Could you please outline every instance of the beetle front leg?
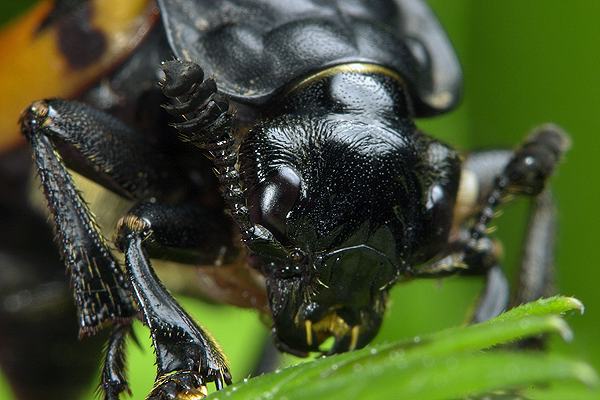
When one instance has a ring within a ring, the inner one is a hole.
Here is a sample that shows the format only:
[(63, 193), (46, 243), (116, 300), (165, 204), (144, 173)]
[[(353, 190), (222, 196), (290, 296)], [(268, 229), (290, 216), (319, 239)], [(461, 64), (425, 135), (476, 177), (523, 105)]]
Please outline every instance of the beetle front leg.
[(164, 206), (148, 203), (139, 205), (119, 221), (117, 243), (125, 254), (127, 271), (138, 305), (143, 315), (144, 322), (150, 329), (157, 360), (157, 376), (154, 388), (148, 398), (153, 400), (172, 399), (200, 399), (207, 395), (206, 384), (213, 381), (217, 389), (221, 389), (225, 383), (231, 383), (231, 377), (227, 363), (217, 344), (213, 340), (203, 329), (199, 327), (168, 292), (157, 277), (150, 263), (146, 250), (149, 243), (171, 247), (189, 248), (202, 242), (202, 236), (209, 236), (206, 215), (202, 210), (192, 206)]
[[(131, 296), (129, 283), (125, 273), (113, 255), (84, 200), (77, 189), (66, 167), (72, 168), (128, 199), (160, 198), (182, 189), (184, 180), (166, 157), (142, 136), (111, 116), (82, 103), (57, 99), (35, 101), (22, 115), (21, 128), (30, 144), (51, 214), (54, 218), (58, 248), (70, 274), (80, 324), (80, 336), (92, 334), (108, 323), (129, 324), (138, 314)], [(102, 384), (107, 398), (116, 398), (119, 392), (126, 388), (123, 371), (115, 355), (122, 354), (121, 345), (124, 341), (113, 335)]]
[(126, 277), (111, 252), (84, 200), (75, 186), (66, 166), (74, 169), (128, 199), (141, 199), (160, 196), (180, 188), (183, 180), (165, 156), (148, 143), (143, 136), (132, 130), (111, 116), (79, 102), (56, 99), (35, 101), (21, 116), (21, 129), (31, 146), (35, 163), (40, 177), (49, 209), (54, 219), (57, 236), (56, 242), (70, 274), (80, 322), (80, 335), (92, 334), (107, 323), (130, 318), (135, 315)]
[(476, 210), (474, 219), (460, 230), (460, 237), (449, 246), (448, 255), (416, 271), (417, 276), (438, 276), (456, 273), (486, 275), (486, 285), (472, 319), (477, 322), (491, 318), (503, 311), (509, 300), (507, 283), (498, 266), (499, 246), (488, 237), (487, 230), (498, 206), (510, 195), (534, 196), (534, 206), (524, 248), (524, 255), (520, 271), (520, 285), (511, 304), (515, 305), (547, 295), (551, 285), (554, 214), (549, 191), (544, 189), (547, 181), (569, 144), (568, 137), (557, 126), (545, 125), (536, 130), (515, 152), (495, 151), (474, 154), (466, 160), (463, 179), (470, 175), (475, 177), (475, 186), (479, 188), (478, 193), (467, 197), (475, 200), (465, 208), (463, 204), (457, 204), (458, 218), (468, 218), (469, 210)]

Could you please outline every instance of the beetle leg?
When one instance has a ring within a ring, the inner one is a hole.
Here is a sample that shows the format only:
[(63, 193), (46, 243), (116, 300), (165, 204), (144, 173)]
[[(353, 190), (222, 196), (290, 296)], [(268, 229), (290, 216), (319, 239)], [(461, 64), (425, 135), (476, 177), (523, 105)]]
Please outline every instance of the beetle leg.
[(547, 180), (569, 144), (568, 138), (557, 126), (545, 125), (536, 130), (515, 152), (495, 151), (474, 154), (466, 160), (463, 178), (474, 175), (477, 194), (465, 197), (475, 199), (466, 208), (460, 204), (461, 197), (459, 191), (459, 202), (457, 210), (458, 225), (464, 224), (469, 214), (475, 215), (474, 222), (467, 223), (460, 231), (459, 238), (449, 245), (447, 255), (432, 263), (417, 270), (415, 276), (440, 276), (454, 273), (471, 274), (485, 274), (487, 278), (486, 285), (473, 319), (479, 321), (493, 317), (508, 303), (505, 281), (499, 274), (498, 260), (500, 256), (499, 246), (489, 238), (486, 231), (494, 215), (496, 208), (510, 195), (523, 195), (534, 196), (534, 206), (526, 240), (524, 255), (520, 271), (520, 285), (512, 302), (513, 306), (548, 294), (551, 286), (554, 216), (549, 191), (544, 189)]
[[(523, 250), (523, 254), (519, 272), (519, 286), (511, 302), (513, 306), (536, 299), (544, 295), (549, 295), (552, 287), (554, 237), (556, 228), (555, 223), (555, 212), (550, 189), (544, 189), (547, 180), (563, 153), (569, 147), (569, 140), (566, 134), (554, 125), (544, 125), (536, 130), (514, 154), (504, 151), (495, 151), (476, 153), (468, 158), (464, 167), (476, 174), (480, 192), (480, 203), (484, 204), (476, 218), (476, 222), (471, 229), (471, 245), (477, 237), (484, 237), (486, 226), (492, 218), (495, 208), (504, 196), (516, 194), (534, 196)], [(493, 169), (504, 171), (494, 179)]]
[(129, 319), (135, 312), (129, 293), (128, 283), (121, 268), (112, 255), (91, 214), (76, 188), (65, 166), (72, 168), (125, 197), (131, 199), (155, 197), (181, 186), (182, 180), (166, 158), (137, 134), (112, 117), (81, 103), (54, 99), (34, 102), (23, 114), (21, 120), (21, 129), (30, 143), (47, 201), (56, 226), (58, 247), (70, 273), (80, 321), (80, 334), (85, 335), (92, 333), (109, 321)]
[(504, 312), (509, 304), (510, 289), (505, 275), (500, 266), (496, 265), (488, 270), (486, 274), (486, 279), (484, 288), (479, 298), (471, 319), (472, 323), (482, 322), (493, 318)]
[(126, 343), (127, 335), (131, 333), (131, 327), (129, 323), (124, 325), (118, 325), (114, 327), (106, 347), (106, 351), (103, 369), (102, 371), (100, 387), (104, 394), (104, 400), (119, 400), (119, 395), (124, 392), (131, 394), (126, 378)]
[(517, 195), (537, 196), (543, 191), (547, 180), (552, 173), (560, 158), (569, 146), (568, 136), (559, 128), (553, 125), (544, 125), (536, 130), (514, 153), (502, 172), (495, 178), (493, 188), (486, 198), (482, 208), (476, 217), (470, 233), (472, 247), (479, 238), (484, 237), (487, 226), (494, 216), (494, 211), (506, 196)]
[[(0, 187), (7, 190), (0, 191), (0, 288), (0, 366), (17, 399), (77, 399), (89, 388), (89, 383), (97, 374), (97, 355), (102, 346), (103, 337), (99, 336), (78, 342), (76, 333), (77, 321), (73, 318), (76, 312), (68, 285), (64, 278), (64, 267), (52, 242), (52, 232), (45, 217), (28, 205), (25, 188), (28, 175), (27, 168), (11, 177), (12, 172), (20, 168), (21, 158), (15, 163), (3, 154), (0, 158)], [(20, 150), (25, 165), (29, 164), (29, 155)], [(1, 168), (8, 166), (3, 162), (9, 162), (13, 168)]]
[(109, 115), (77, 102), (58, 100), (45, 100), (33, 103), (22, 115), (21, 128), (30, 144), (51, 214), (54, 218), (58, 248), (70, 274), (79, 320), (80, 336), (92, 334), (108, 323), (127, 324), (137, 313), (131, 297), (129, 282), (124, 272), (112, 254), (93, 217), (66, 168), (72, 168), (128, 199), (138, 199), (159, 196), (179, 187), (182, 180), (166, 158), (140, 136)]
[[(500, 253), (499, 243), (486, 237), (481, 240), (477, 249), (470, 249), (467, 257), (466, 252), (467, 242), (463, 240), (454, 242), (450, 246), (453, 250), (445, 256), (416, 270), (414, 276), (422, 278), (435, 278), (454, 274), (475, 275), (485, 275), (485, 286), (481, 293), (471, 319), (472, 322), (481, 322), (495, 317), (505, 310), (509, 303), (509, 287), (505, 276), (499, 263)], [(463, 230), (462, 235), (468, 238), (469, 230)]]
[[(533, 199), (529, 220), (518, 277), (519, 284), (511, 299), (509, 298), (509, 287), (506, 279), (500, 267), (496, 265), (487, 270), (485, 287), (481, 294), (471, 320), (475, 322), (481, 322), (492, 318), (500, 314), (507, 306), (514, 307), (552, 294), (553, 282), (554, 241), (556, 228), (555, 219), (555, 210), (551, 195), (549, 190), (545, 190)], [(525, 342), (528, 347), (539, 347), (542, 343), (536, 339)]]
[(190, 247), (198, 243), (207, 232), (199, 232), (206, 227), (200, 213), (195, 213), (188, 207), (166, 207), (155, 204), (141, 204), (121, 219), (118, 225), (117, 244), (125, 254), (128, 275), (145, 324), (149, 327), (157, 358), (157, 376), (154, 388), (148, 398), (156, 400), (180, 398), (191, 399), (201, 398), (206, 395), (206, 384), (214, 381), (218, 390), (226, 383), (231, 383), (231, 377), (227, 363), (218, 346), (208, 334), (197, 325), (168, 292), (157, 277), (151, 265), (146, 252), (147, 242), (172, 247)]
[(70, 274), (79, 317), (80, 335), (92, 334), (109, 321), (128, 319), (135, 315), (134, 307), (129, 296), (128, 283), (123, 272), (111, 253), (83, 199), (82, 199), (56, 150), (56, 146), (51, 138), (59, 136), (64, 132), (58, 124), (61, 120), (56, 120), (51, 106), (45, 102), (36, 102), (24, 114), (21, 122), (23, 132), (31, 145), (33, 155), (49, 207), (54, 219), (59, 250)]
[(117, 244), (123, 240), (123, 233), (127, 231), (127, 226), (140, 221), (151, 225), (152, 234), (144, 239), (144, 249), (151, 257), (193, 265), (214, 265), (232, 262), (239, 254), (234, 248), (234, 234), (227, 215), (223, 211), (221, 207), (213, 208), (199, 206), (195, 203), (189, 203), (170, 205), (153, 202), (142, 202), (133, 207), (117, 224)]
[(556, 230), (556, 211), (550, 190), (545, 190), (534, 199), (531, 205), (530, 214), (519, 271), (519, 286), (511, 301), (512, 305), (515, 306), (538, 299), (543, 296), (549, 296), (553, 293), (554, 258), (554, 250)]
[(110, 115), (82, 103), (57, 99), (35, 101), (23, 114), (21, 118), (22, 131), (34, 147), (40, 137), (47, 137), (52, 149), (58, 152), (64, 165), (89, 178), (127, 199), (138, 200), (154, 197), (164, 197), (165, 193), (174, 193), (186, 183), (168, 158), (147, 141), (144, 137)]

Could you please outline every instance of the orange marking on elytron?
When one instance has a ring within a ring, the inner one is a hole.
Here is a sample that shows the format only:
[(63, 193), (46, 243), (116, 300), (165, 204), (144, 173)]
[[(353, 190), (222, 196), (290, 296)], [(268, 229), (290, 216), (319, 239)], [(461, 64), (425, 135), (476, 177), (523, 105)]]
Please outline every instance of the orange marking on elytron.
[(107, 44), (106, 52), (94, 63), (86, 68), (74, 70), (70, 67), (58, 48), (57, 29), (53, 25), (36, 35), (36, 29), (51, 9), (52, 4), (51, 0), (43, 0), (29, 12), (15, 21), (5, 26), (0, 32), (0, 53), (2, 57), (0, 64), (0, 150), (24, 143), (17, 126), (20, 113), (34, 100), (52, 97), (72, 98), (91, 85), (127, 56), (141, 42), (157, 19), (158, 12), (153, 0), (93, 0), (89, 2), (94, 9), (92, 21), (92, 25), (104, 33)]

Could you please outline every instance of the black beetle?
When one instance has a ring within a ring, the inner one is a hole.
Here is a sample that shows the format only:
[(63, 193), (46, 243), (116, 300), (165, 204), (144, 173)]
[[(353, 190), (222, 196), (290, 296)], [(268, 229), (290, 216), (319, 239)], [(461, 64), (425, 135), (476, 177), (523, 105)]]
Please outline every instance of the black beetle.
[[(173, 100), (163, 108), (177, 119), (173, 125), (183, 139), (201, 150), (213, 164), (217, 180), (211, 180), (206, 163), (160, 146), (108, 114), (82, 103), (55, 99), (35, 101), (22, 115), (21, 127), (32, 148), (35, 161), (56, 227), (58, 244), (71, 275), (82, 334), (92, 333), (108, 322), (114, 325), (103, 375), (106, 398), (115, 399), (126, 388), (121, 359), (123, 341), (138, 310), (150, 329), (157, 356), (158, 377), (150, 398), (201, 398), (212, 380), (219, 389), (232, 379), (220, 350), (165, 290), (150, 266), (149, 255), (197, 264), (210, 262), (227, 263), (241, 257), (265, 281), (274, 336), (279, 349), (303, 356), (311, 351), (342, 352), (365, 346), (376, 335), (382, 320), (389, 288), (398, 281), (457, 273), (486, 275), (487, 285), (473, 319), (484, 320), (500, 313), (508, 304), (507, 285), (498, 264), (498, 247), (485, 232), (496, 208), (508, 194), (535, 196), (539, 215), (527, 239), (532, 259), (523, 264), (524, 276), (534, 273), (543, 278), (522, 284), (517, 297), (521, 301), (545, 294), (551, 253), (536, 235), (553, 224), (549, 194), (543, 188), (569, 141), (557, 127), (546, 125), (535, 131), (517, 150), (474, 153), (462, 160), (455, 150), (419, 131), (411, 120), (451, 110), (458, 100), (461, 83), (460, 68), (444, 33), (427, 7), (418, 0), (329, 2), (158, 0), (165, 32), (176, 60), (163, 62), (162, 93)], [(119, 222), (115, 243), (125, 253), (126, 269), (120, 268), (64, 167), (71, 167), (137, 204)], [(168, 131), (152, 101), (142, 103), (156, 118), (151, 130)], [(335, 339), (330, 350), (320, 346), (329, 336)], [(244, 248), (237, 247), (234, 238), (241, 238)]]

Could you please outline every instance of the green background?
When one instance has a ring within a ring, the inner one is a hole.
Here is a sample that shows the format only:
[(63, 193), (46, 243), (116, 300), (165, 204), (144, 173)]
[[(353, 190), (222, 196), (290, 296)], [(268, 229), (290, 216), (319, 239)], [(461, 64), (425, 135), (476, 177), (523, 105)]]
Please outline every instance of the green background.
[[(464, 102), (456, 112), (437, 119), (419, 122), (422, 128), (461, 149), (515, 146), (535, 125), (550, 121), (560, 124), (572, 135), (573, 146), (552, 182), (559, 205), (560, 231), (557, 250), (558, 288), (561, 294), (577, 296), (586, 306), (585, 316), (570, 319), (576, 339), (569, 345), (556, 344), (557, 351), (573, 353), (600, 369), (600, 294), (600, 264), (597, 260), (600, 188), (597, 168), (600, 163), (600, 74), (600, 2), (587, 0), (451, 0), (430, 0), (454, 43), (464, 68), (465, 78)], [(476, 279), (451, 278), (441, 281), (417, 282), (395, 288), (390, 311), (377, 341), (385, 341), (419, 334), (462, 323), (482, 284)], [(192, 300), (184, 299), (184, 304), (221, 343), (231, 360), (235, 380), (245, 377), (258, 352), (266, 331), (254, 313), (226, 307), (200, 305)], [(497, 222), (499, 229), (497, 234), (504, 242), (506, 255), (504, 264), (509, 272), (515, 269), (520, 252), (520, 241), (526, 218), (526, 208), (524, 202), (515, 202)], [(132, 346), (130, 365), (132, 388), (138, 399), (150, 386), (154, 377), (152, 353), (146, 341), (143, 353)], [(14, 10), (32, 2), (3, 0), (0, 4), (1, 21), (7, 21)], [(0, 377), (0, 399), (12, 399)], [(138, 337), (147, 338), (148, 332), (140, 328)], [(84, 398), (91, 398), (91, 390)]]

